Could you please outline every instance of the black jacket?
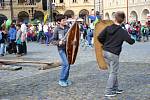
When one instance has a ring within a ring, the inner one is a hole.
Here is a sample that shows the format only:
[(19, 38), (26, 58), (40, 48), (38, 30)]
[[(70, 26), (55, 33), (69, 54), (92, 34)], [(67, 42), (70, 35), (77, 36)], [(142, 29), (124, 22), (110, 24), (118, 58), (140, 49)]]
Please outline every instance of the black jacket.
[(5, 39), (6, 37), (4, 33), (2, 31), (1, 35), (2, 33), (2, 40), (1, 38), (0, 43), (5, 43)]
[(98, 38), (99, 42), (101, 42), (103, 45), (103, 49), (106, 51), (110, 52), (114, 54), (119, 55), (122, 49), (122, 45), (124, 41), (128, 42), (130, 44), (134, 44), (135, 42), (135, 40), (131, 38), (127, 31), (123, 29), (122, 28), (120, 25), (113, 24), (113, 25), (107, 27), (99, 34)]

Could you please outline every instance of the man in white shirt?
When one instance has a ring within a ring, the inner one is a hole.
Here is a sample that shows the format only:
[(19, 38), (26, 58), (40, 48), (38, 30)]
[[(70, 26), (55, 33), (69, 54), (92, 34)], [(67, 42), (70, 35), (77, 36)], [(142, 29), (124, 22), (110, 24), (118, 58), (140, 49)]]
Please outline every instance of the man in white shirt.
[(38, 31), (37, 42), (40, 42), (41, 44), (42, 40), (43, 28), (42, 24), (40, 22), (38, 25)]
[(48, 47), (49, 44), (49, 35), (48, 28), (49, 30), (48, 24), (45, 24), (43, 27), (44, 35), (45, 33), (46, 41), (45, 42)]
[(22, 31), (21, 40), (23, 48), (23, 53), (26, 54), (27, 54), (27, 48), (26, 44), (27, 32), (27, 27), (25, 23), (21, 22), (21, 33)]

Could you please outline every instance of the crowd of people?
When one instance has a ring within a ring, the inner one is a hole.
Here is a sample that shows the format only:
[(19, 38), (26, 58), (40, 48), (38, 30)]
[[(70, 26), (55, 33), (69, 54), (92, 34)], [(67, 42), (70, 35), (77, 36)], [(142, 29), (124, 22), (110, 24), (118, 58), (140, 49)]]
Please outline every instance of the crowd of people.
[[(124, 23), (121, 25), (123, 29), (127, 30), (129, 34), (130, 34), (132, 38), (134, 38), (135, 41), (141, 42), (145, 42), (149, 41), (150, 31), (150, 22), (146, 22), (145, 25), (141, 25), (140, 21), (134, 21), (130, 23)], [(85, 46), (85, 45), (89, 47), (93, 47), (93, 39), (94, 29), (95, 25), (93, 21), (92, 23), (89, 24), (83, 23), (80, 24), (81, 38), (81, 45), (84, 46)]]
[(125, 24), (125, 28), (129, 33), (130, 35), (131, 33), (131, 37), (135, 39), (135, 40), (140, 42), (141, 41), (145, 42), (149, 40), (150, 30), (150, 22), (149, 21), (144, 24), (146, 25), (141, 25), (140, 21), (136, 21), (129, 23)]
[(47, 23), (43, 25), (42, 26), (41, 22), (38, 22), (38, 25), (28, 24), (26, 24), (22, 22), (14, 23), (12, 22), (10, 26), (7, 29), (6, 26), (6, 21), (3, 21), (5, 22), (1, 25), (0, 30), (0, 55), (3, 56), (8, 52), (10, 54), (17, 54), (17, 56), (22, 56), (26, 54), (27, 54), (27, 42), (34, 41), (36, 41), (43, 44), (44, 43), (48, 46), (52, 37), (52, 35), (53, 31), (52, 33), (53, 28), (51, 24)]
[[(37, 25), (31, 24), (26, 24), (22, 22), (16, 23), (12, 23), (8, 29), (7, 29), (5, 25), (7, 23), (4, 21), (0, 28), (0, 55), (3, 56), (7, 52), (10, 54), (14, 53), (18, 55), (16, 56), (21, 56), (25, 54), (27, 54), (27, 49), (26, 42), (37, 42), (43, 44), (43, 43), (47, 45), (47, 47), (50, 43), (53, 36), (54, 29), (56, 25), (57, 24), (51, 23), (46, 22), (48, 23), (42, 24), (39, 20)], [(123, 28), (128, 31), (128, 32), (131, 36), (133, 38), (137, 41), (141, 41), (145, 42), (149, 40), (150, 30), (150, 22), (148, 22), (144, 25), (141, 25), (140, 21), (134, 21), (134, 22), (123, 24), (122, 25)], [(81, 43), (80, 41), (82, 47), (84, 46), (89, 47), (93, 47), (93, 37), (95, 25), (95, 23), (94, 21), (90, 21), (90, 23), (88, 24), (84, 22), (80, 22), (79, 27), (80, 25), (81, 41)], [(72, 22), (68, 22), (68, 25), (71, 26)]]

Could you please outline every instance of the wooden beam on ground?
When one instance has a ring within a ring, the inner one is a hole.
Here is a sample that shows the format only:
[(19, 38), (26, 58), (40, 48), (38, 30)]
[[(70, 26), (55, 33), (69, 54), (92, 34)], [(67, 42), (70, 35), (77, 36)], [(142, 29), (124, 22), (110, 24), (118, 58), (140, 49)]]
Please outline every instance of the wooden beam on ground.
[[(13, 67), (8, 66), (7, 67), (2, 65), (8, 65), (20, 63), (28, 63), (35, 64), (39, 64), (44, 65), (40, 67), (39, 70), (44, 70), (52, 68), (58, 67), (62, 64), (58, 61), (56, 61), (49, 63), (50, 62), (37, 61), (33, 61), (19, 60), (18, 59), (14, 60), (10, 60), (0, 59), (0, 63), (1, 67), (0, 70), (10, 70), (10, 69), (14, 70)], [(19, 68), (15, 67), (14, 68), (18, 69)]]
[(44, 64), (51, 65), (52, 63), (40, 61), (33, 61), (21, 60), (15, 59), (17, 60), (10, 60), (0, 59), (0, 63), (3, 64), (12, 64), (23, 63), (27, 63), (40, 64)]

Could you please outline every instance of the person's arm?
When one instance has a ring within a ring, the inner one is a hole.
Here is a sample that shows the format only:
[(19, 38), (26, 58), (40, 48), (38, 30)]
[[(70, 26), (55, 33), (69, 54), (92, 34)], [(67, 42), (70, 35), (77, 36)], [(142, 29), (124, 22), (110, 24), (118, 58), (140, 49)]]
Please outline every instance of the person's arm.
[(132, 45), (133, 44), (135, 43), (135, 40), (131, 38), (131, 37), (125, 30), (124, 35), (123, 37), (126, 42)]
[(97, 38), (100, 43), (104, 44), (106, 38), (107, 28), (107, 26), (99, 35)]
[(51, 42), (53, 45), (59, 45), (59, 41), (60, 41), (58, 38), (58, 30), (57, 26), (54, 30), (53, 36)]

